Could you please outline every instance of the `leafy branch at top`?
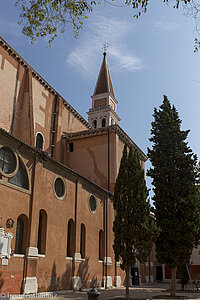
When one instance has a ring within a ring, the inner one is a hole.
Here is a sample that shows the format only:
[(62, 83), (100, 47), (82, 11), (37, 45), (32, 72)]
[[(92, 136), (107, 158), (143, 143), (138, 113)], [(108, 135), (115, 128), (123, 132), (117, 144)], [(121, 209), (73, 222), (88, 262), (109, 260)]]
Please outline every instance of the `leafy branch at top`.
[(48, 40), (49, 46), (56, 37), (57, 37), (58, 33), (64, 33), (66, 23), (70, 23), (73, 25), (74, 35), (77, 36), (83, 24), (83, 19), (87, 17), (87, 13), (92, 12), (92, 5), (95, 4), (95, 1), (88, 2), (84, 0), (28, 0), (30, 1), (22, 0), (17, 0), (16, 5), (20, 5), (20, 19), (19, 24), (23, 24), (22, 33), (30, 37), (33, 43), (38, 37), (43, 37), (48, 36), (49, 42)]
[[(72, 24), (74, 32), (74, 36), (77, 37), (83, 25), (83, 21), (93, 10), (94, 4), (101, 4), (102, 1), (111, 4), (119, 0), (113, 0), (109, 2), (108, 0), (59, 0), (16, 0), (16, 4), (20, 9), (19, 22), (22, 26), (22, 33), (29, 37), (33, 43), (37, 39), (35, 38), (44, 37), (43, 38), (47, 36), (49, 45), (51, 44), (53, 40), (57, 37), (59, 33), (64, 33), (66, 24), (68, 23)], [(173, 3), (173, 7), (178, 9), (182, 5), (187, 16), (194, 18), (196, 26), (194, 31), (198, 34), (195, 40), (195, 46), (194, 51), (196, 52), (200, 48), (199, 29), (199, 25), (200, 17), (199, 19), (200, 4), (195, 0), (160, 0), (165, 3), (169, 2)], [(154, 0), (124, 0), (125, 6), (132, 6), (134, 11), (133, 17), (137, 19), (142, 14), (146, 13), (149, 3)]]

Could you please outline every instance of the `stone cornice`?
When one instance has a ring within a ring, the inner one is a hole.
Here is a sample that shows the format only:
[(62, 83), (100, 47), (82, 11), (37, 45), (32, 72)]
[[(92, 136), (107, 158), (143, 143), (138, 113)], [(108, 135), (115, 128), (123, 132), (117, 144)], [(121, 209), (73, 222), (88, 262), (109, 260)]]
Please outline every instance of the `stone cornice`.
[(133, 141), (123, 130), (119, 125), (112, 125), (110, 126), (109, 126), (101, 128), (93, 128), (88, 130), (76, 132), (74, 133), (68, 133), (64, 132), (63, 134), (63, 138), (65, 138), (68, 140), (73, 140), (87, 137), (91, 136), (95, 136), (105, 134), (107, 134), (109, 130), (109, 132), (115, 132), (122, 140), (125, 143), (129, 146), (131, 146), (138, 151), (141, 160), (146, 161), (148, 158), (145, 154)]
[(0, 46), (6, 50), (10, 56), (11, 56), (25, 68), (26, 68), (30, 69), (34, 78), (39, 81), (41, 85), (42, 85), (50, 92), (54, 95), (57, 95), (63, 101), (63, 105), (71, 112), (73, 113), (76, 118), (80, 120), (80, 122), (84, 124), (86, 127), (91, 128), (91, 126), (75, 109), (58, 93), (43, 77), (26, 62), (26, 60), (21, 57), (5, 40), (0, 36)]
[(55, 160), (51, 157), (45, 152), (29, 145), (25, 143), (16, 137), (12, 135), (6, 131), (4, 129), (0, 128), (0, 139), (2, 135), (3, 136), (8, 139), (13, 141), (13, 143), (16, 143), (24, 147), (33, 154), (37, 156), (39, 160), (39, 161), (43, 162), (43, 164), (49, 163), (54, 165), (55, 169), (56, 167), (65, 172), (67, 178), (68, 178), (73, 181), (77, 181), (81, 183), (83, 187), (84, 188), (91, 192), (92, 191), (98, 195), (98, 197), (102, 197), (103, 198), (108, 197), (112, 200), (113, 193), (105, 189), (94, 183), (85, 177), (81, 175), (77, 172), (71, 169), (65, 165)]
[(121, 120), (118, 115), (113, 109), (111, 106), (112, 105), (107, 105), (103, 107), (92, 108), (88, 110), (90, 111), (86, 113), (89, 115), (92, 115), (94, 112), (97, 113), (99, 112), (101, 114), (102, 112), (106, 112), (110, 111), (119, 122)]

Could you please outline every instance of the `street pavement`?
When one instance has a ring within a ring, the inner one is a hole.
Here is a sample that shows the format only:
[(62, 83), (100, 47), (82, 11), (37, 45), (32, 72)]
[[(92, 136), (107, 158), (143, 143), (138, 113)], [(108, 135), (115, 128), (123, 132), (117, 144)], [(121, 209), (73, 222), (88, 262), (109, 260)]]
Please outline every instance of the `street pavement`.
[[(136, 299), (143, 299), (147, 300), (147, 299), (151, 300), (155, 296), (159, 297), (159, 300), (162, 300), (167, 298), (165, 296), (169, 295), (169, 283), (153, 283), (153, 284), (130, 287), (130, 297)], [(114, 299), (118, 297), (125, 297), (125, 289), (124, 287), (122, 288), (118, 288), (106, 289), (108, 290), (103, 289), (99, 290), (100, 292), (100, 296), (99, 300), (101, 300), (106, 299), (104, 300)], [(64, 300), (68, 299), (87, 300), (88, 298), (87, 291), (75, 292), (67, 292), (63, 294), (57, 294), (56, 298), (47, 298), (45, 299), (54, 300)], [(200, 300), (200, 291), (195, 291), (192, 286), (189, 286), (187, 291), (185, 292), (181, 292), (179, 288), (181, 287), (177, 283), (177, 289), (176, 296), (184, 296), (186, 300), (187, 299), (190, 300), (194, 299), (198, 299)], [(174, 298), (172, 299), (176, 299), (178, 298)]]

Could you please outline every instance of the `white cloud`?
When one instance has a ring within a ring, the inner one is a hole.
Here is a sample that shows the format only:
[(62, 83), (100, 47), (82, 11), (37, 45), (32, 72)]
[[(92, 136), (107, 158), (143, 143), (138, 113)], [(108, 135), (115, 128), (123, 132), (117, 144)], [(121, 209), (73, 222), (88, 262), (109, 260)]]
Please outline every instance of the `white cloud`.
[(168, 31), (176, 29), (178, 26), (178, 24), (174, 22), (164, 21), (156, 21), (154, 24), (156, 28), (159, 28), (157, 29)]
[(78, 40), (75, 48), (69, 54), (66, 59), (66, 63), (76, 69), (82, 76), (84, 73), (87, 78), (95, 75), (99, 66), (99, 60), (97, 60), (97, 56), (103, 52), (102, 48), (105, 43), (108, 45), (109, 62), (110, 60), (114, 61), (115, 68), (112, 70), (119, 71), (125, 70), (128, 71), (133, 71), (141, 69), (143, 65), (139, 57), (136, 56), (133, 52), (128, 50), (127, 39), (128, 35), (130, 35), (134, 29), (134, 26), (126, 21), (122, 21), (117, 19), (112, 18), (98, 17), (93, 17), (88, 26), (87, 29)]
[(121, 69), (125, 69), (128, 71), (133, 71), (141, 69), (143, 67), (140, 59), (134, 55), (130, 53), (123, 54), (128, 50), (124, 49), (124, 51), (120, 51), (122, 50), (116, 48), (112, 48), (111, 53), (111, 54), (116, 61), (117, 61), (119, 66)]

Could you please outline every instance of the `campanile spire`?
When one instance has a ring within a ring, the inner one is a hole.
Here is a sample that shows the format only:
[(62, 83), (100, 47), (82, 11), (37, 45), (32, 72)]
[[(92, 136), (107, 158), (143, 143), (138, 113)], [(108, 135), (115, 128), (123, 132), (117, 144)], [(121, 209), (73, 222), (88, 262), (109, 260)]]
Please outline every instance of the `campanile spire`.
[(107, 56), (104, 47), (103, 59), (98, 77), (92, 98), (92, 107), (88, 113), (88, 122), (95, 128), (103, 127), (108, 126), (119, 123), (120, 119), (116, 112), (116, 106), (118, 102), (115, 97), (114, 91), (110, 74), (107, 61)]

